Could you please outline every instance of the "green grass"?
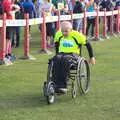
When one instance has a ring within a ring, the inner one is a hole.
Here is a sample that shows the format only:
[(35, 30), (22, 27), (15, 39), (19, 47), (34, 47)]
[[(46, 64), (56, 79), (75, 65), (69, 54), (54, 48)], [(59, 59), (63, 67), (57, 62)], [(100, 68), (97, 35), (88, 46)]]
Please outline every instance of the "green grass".
[[(96, 60), (96, 65), (92, 66), (90, 64), (91, 72), (91, 81), (90, 90), (86, 96), (79, 95), (76, 99), (72, 99), (70, 94), (62, 96), (57, 96), (55, 104), (48, 106), (42, 93), (42, 86), (44, 81), (46, 80), (47, 66), (48, 59), (52, 56), (48, 55), (37, 54), (40, 49), (40, 39), (38, 30), (37, 28), (32, 30), (32, 37), (30, 51), (31, 55), (37, 58), (35, 61), (31, 60), (16, 60), (12, 66), (0, 66), (0, 120), (119, 120), (120, 118), (120, 72), (119, 74), (120, 66), (120, 52), (119, 48), (120, 44), (120, 37), (113, 37), (109, 40), (93, 42), (92, 43), (95, 52)], [(21, 47), (17, 49), (13, 49), (13, 53), (18, 56), (23, 56), (23, 47), (21, 44)]]

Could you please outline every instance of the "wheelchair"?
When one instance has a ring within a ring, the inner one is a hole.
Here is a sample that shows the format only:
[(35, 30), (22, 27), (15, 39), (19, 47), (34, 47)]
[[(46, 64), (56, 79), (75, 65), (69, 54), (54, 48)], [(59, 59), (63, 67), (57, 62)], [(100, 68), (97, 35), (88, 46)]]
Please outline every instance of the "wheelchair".
[[(70, 85), (71, 89), (71, 92), (72, 98), (76, 98), (77, 95), (85, 94), (89, 91), (90, 79), (90, 70), (89, 65), (87, 61), (84, 57), (79, 56), (77, 61), (76, 64), (71, 64), (71, 65), (68, 75), (68, 82), (67, 80), (68, 84), (66, 85)], [(53, 66), (53, 61), (51, 58), (48, 63), (47, 79), (48, 80), (44, 82), (43, 91), (44, 95), (46, 98), (47, 103), (50, 104), (54, 103), (55, 102), (55, 98), (57, 94), (55, 90), (56, 86), (54, 81), (52, 80), (53, 72), (52, 74)]]

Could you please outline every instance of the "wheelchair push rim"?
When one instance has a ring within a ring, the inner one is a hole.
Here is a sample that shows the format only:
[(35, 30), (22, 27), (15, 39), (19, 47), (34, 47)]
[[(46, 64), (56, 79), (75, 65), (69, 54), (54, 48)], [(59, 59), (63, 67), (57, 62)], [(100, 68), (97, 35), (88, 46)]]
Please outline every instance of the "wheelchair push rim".
[(86, 59), (82, 58), (81, 59), (79, 63), (78, 62), (77, 75), (77, 80), (79, 89), (81, 94), (85, 94), (89, 91), (90, 77), (90, 72), (89, 65)]

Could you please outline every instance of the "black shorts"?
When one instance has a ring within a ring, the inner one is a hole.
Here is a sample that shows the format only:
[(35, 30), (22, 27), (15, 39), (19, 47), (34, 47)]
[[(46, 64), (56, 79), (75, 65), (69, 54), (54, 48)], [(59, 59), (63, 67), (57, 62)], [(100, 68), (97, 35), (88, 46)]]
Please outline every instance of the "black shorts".
[(12, 40), (12, 37), (15, 31), (15, 27), (12, 27), (10, 26), (6, 28), (6, 39), (11, 40)]

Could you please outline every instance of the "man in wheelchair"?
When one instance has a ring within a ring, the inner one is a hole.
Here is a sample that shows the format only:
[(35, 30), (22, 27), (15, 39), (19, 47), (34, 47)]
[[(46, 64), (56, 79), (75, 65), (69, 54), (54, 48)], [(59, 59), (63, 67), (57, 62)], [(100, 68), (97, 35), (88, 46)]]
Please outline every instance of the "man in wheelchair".
[(89, 54), (90, 60), (88, 61), (92, 64), (95, 64), (95, 59), (93, 54), (93, 50), (91, 44), (87, 41), (85, 36), (81, 33), (77, 32), (79, 31), (74, 31), (72, 28), (72, 24), (70, 22), (66, 21), (65, 21), (61, 23), (61, 30), (57, 32), (56, 33), (54, 40), (55, 44), (56, 51), (56, 55), (54, 56), (52, 60), (53, 60), (53, 65), (52, 76), (53, 74), (52, 79), (54, 80), (56, 87), (56, 92), (59, 93), (66, 93), (67, 91), (67, 77), (71, 66), (76, 64), (79, 56), (80, 56), (80, 47), (81, 45), (85, 45), (87, 48)]

